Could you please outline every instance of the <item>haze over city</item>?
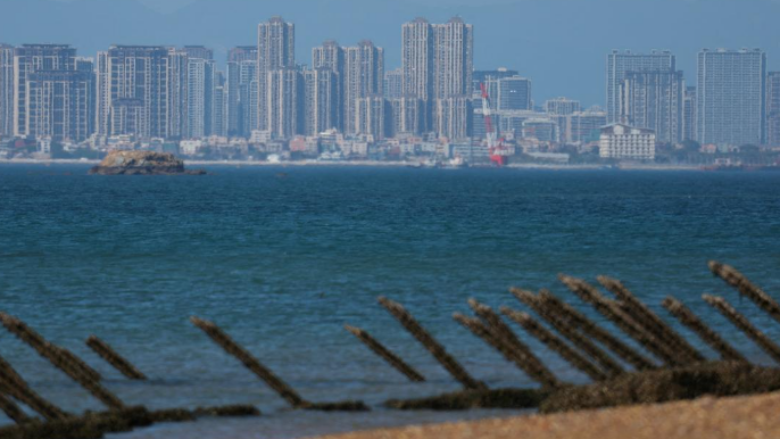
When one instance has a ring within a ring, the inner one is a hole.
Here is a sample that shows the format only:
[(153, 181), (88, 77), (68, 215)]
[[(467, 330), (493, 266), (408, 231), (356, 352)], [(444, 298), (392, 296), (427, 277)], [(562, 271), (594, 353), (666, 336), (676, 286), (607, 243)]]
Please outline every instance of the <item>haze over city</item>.
[(560, 95), (580, 100), (584, 106), (604, 105), (604, 84), (605, 54), (614, 49), (647, 52), (653, 49), (668, 49), (677, 55), (679, 68), (686, 72), (690, 84), (696, 68), (696, 53), (703, 48), (761, 48), (768, 52), (769, 70), (780, 70), (780, 31), (773, 19), (780, 14), (780, 2), (768, 0), (490, 0), (477, 2), (440, 0), (402, 1), (375, 0), (293, 1), (288, 2), (229, 0), (216, 2), (207, 0), (170, 0), (139, 2), (135, 0), (3, 0), (3, 11), (18, 18), (6, 21), (0, 29), (0, 41), (11, 44), (54, 42), (68, 43), (78, 48), (80, 56), (91, 56), (113, 44), (204, 45), (215, 49), (215, 59), (223, 64), (230, 47), (256, 43), (256, 24), (276, 14), (296, 24), (296, 56), (300, 63), (309, 63), (310, 48), (332, 38), (344, 45), (352, 45), (365, 38), (386, 49), (386, 70), (400, 66), (400, 25), (421, 15), (433, 22), (444, 22), (456, 14), (475, 26), (475, 68), (482, 71), (505, 66), (533, 79), (537, 103)]

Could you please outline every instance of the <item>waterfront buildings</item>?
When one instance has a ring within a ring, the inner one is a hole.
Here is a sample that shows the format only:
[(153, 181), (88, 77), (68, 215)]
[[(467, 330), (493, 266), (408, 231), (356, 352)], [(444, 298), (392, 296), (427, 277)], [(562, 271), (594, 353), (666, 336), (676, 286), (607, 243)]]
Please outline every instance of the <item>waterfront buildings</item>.
[[(345, 50), (335, 40), (327, 40), (320, 46), (312, 49), (312, 70), (324, 69), (330, 71), (336, 83), (336, 89), (332, 93), (328, 92), (332, 101), (326, 104), (333, 107), (334, 115), (329, 117), (329, 125), (326, 129), (333, 128), (343, 132), (346, 120), (345, 93), (346, 83)], [(310, 121), (308, 125), (317, 126), (317, 122)], [(313, 90), (311, 92), (318, 93), (323, 96), (321, 91)], [(322, 105), (326, 103), (320, 100), (317, 105)], [(313, 102), (307, 97), (307, 102)], [(321, 84), (314, 83), (318, 86), (325, 84)]]
[(186, 122), (183, 137), (194, 139), (206, 137), (212, 134), (216, 119), (217, 108), (215, 104), (215, 98), (217, 75), (215, 62), (211, 59), (188, 57), (187, 68), (187, 86), (188, 96), (186, 108)]
[[(401, 68), (385, 71), (384, 50), (367, 39), (347, 48), (332, 40), (312, 49), (311, 66), (299, 65), (294, 58), (295, 27), (278, 16), (258, 25), (257, 45), (235, 47), (228, 52), (226, 73), (219, 72), (213, 49), (203, 46), (114, 46), (93, 58), (76, 58), (76, 50), (66, 45), (49, 44), (14, 47), (0, 44), (0, 136), (12, 135), (41, 142), (82, 142), (96, 148), (131, 147), (134, 142), (160, 148), (165, 141), (186, 142), (187, 150), (199, 155), (212, 144), (224, 149), (239, 148), (245, 154), (302, 154), (308, 157), (338, 148), (345, 157), (395, 157), (415, 151), (435, 155), (443, 151), (484, 149), (485, 128), (481, 105), (481, 84), (485, 85), (491, 101), (493, 125), (510, 147), (529, 152), (551, 152), (571, 145), (588, 152), (606, 136), (608, 156), (646, 159), (650, 154), (626, 149), (617, 141), (629, 135), (646, 140), (650, 130), (658, 142), (673, 143), (689, 140), (733, 146), (780, 143), (780, 73), (765, 74), (765, 54), (757, 50), (700, 52), (696, 87), (686, 87), (672, 53), (655, 51), (648, 54), (615, 51), (607, 57), (607, 108), (582, 109), (580, 102), (565, 98), (550, 99), (541, 106), (533, 106), (532, 81), (513, 69), (473, 70), (474, 28), (457, 16), (445, 23), (431, 23), (420, 17), (401, 26)], [(601, 131), (609, 122), (620, 123), (622, 133)]]
[(391, 116), (390, 118), (392, 123), (389, 136), (410, 135), (415, 135), (422, 132), (425, 125), (425, 118), (426, 104), (424, 100), (414, 97), (402, 97), (390, 100)]
[[(372, 105), (380, 105), (372, 103), (378, 96), (383, 98), (384, 76), (384, 52), (382, 48), (375, 46), (370, 40), (364, 40), (354, 47), (348, 47), (344, 49), (343, 113), (344, 119), (344, 133), (349, 134), (361, 134), (367, 125), (361, 123), (358, 105), (368, 106), (359, 102), (371, 96)], [(380, 106), (384, 109), (384, 103)]]
[(305, 85), (305, 112), (304, 133), (308, 136), (314, 136), (325, 131), (338, 128), (341, 117), (340, 92), (341, 88), (339, 76), (337, 72), (326, 67), (319, 67), (303, 72)]
[(494, 110), (532, 110), (531, 87), (531, 80), (517, 75), (496, 78), (489, 76), (484, 81), (492, 106)]
[(402, 98), (405, 95), (403, 87), (403, 70), (399, 68), (386, 72), (384, 82), (384, 97), (389, 100)]
[(546, 101), (544, 106), (546, 114), (553, 116), (568, 116), (581, 111), (581, 105), (580, 101), (569, 99), (565, 97), (560, 97)]
[(267, 22), (258, 25), (257, 63), (258, 105), (257, 115), (258, 119), (256, 126), (259, 131), (269, 131), (273, 137), (282, 137), (293, 134), (296, 122), (288, 117), (298, 116), (298, 108), (293, 108), (297, 103), (298, 92), (296, 88), (299, 80), (291, 78), (298, 73), (294, 57), (295, 37), (295, 29), (294, 24), (285, 22), (282, 17), (274, 16)]
[(216, 71), (215, 77), (213, 97), (214, 101), (213, 108), (211, 131), (211, 136), (227, 137), (227, 83), (225, 75), (222, 71)]
[(50, 44), (26, 44), (14, 50), (14, 84), (13, 113), (14, 135), (24, 137), (34, 134), (29, 129), (27, 82), (30, 76), (40, 71), (54, 72), (59, 71), (75, 71), (75, 61), (76, 49), (68, 45)]
[(541, 142), (559, 142), (559, 131), (558, 124), (553, 120), (549, 118), (538, 117), (532, 117), (524, 120), (522, 124), (522, 137), (525, 138), (535, 139)]
[(696, 141), (696, 123), (697, 119), (696, 114), (697, 109), (696, 88), (695, 86), (687, 86), (684, 97), (683, 112), (683, 141)]
[(109, 90), (107, 98), (108, 110), (112, 115), (111, 135), (133, 135), (143, 139), (153, 137), (166, 138), (170, 137), (170, 102), (168, 98), (169, 90), (169, 62), (168, 49), (162, 46), (126, 46), (114, 45), (108, 51), (108, 72)]
[(505, 67), (499, 67), (498, 69), (492, 70), (474, 70), (472, 77), (472, 93), (477, 97), (481, 95), (481, 84), (485, 83), (490, 79), (494, 80), (516, 76), (520, 76), (517, 70), (508, 69)]
[(424, 18), (418, 18), (413, 21), (402, 25), (402, 52), (401, 65), (404, 96), (417, 98), (422, 100), (428, 105), (433, 97), (434, 73), (434, 51), (435, 45), (434, 30), (431, 24)]
[(452, 97), (471, 96), (473, 68), (473, 26), (464, 22), (461, 18), (456, 17), (443, 24), (437, 24), (433, 25), (434, 40), (433, 45), (434, 50), (433, 63), (433, 95), (435, 99), (447, 99)]
[(214, 54), (213, 49), (207, 48), (205, 46), (197, 45), (188, 45), (183, 47), (182, 51), (186, 54), (189, 59), (195, 59), (214, 60)]
[(436, 133), (443, 138), (450, 140), (462, 140), (471, 137), (471, 125), (474, 112), (472, 106), (472, 101), (470, 97), (464, 96), (452, 96), (448, 98), (438, 98), (435, 100), (434, 115), (435, 117), (433, 126)]
[(356, 99), (356, 119), (355, 134), (371, 139), (372, 141), (383, 140), (386, 136), (387, 130), (391, 127), (387, 120), (390, 115), (387, 101), (382, 94), (375, 94)]
[(657, 141), (668, 143), (675, 143), (683, 140), (684, 117), (684, 103), (685, 85), (682, 72), (668, 69), (657, 70), (629, 71), (625, 73), (625, 78), (620, 91), (620, 120), (632, 126), (649, 129), (655, 132)]
[(305, 124), (303, 119), (304, 115), (303, 91), (304, 91), (303, 77), (296, 67), (287, 67), (266, 71), (262, 76), (266, 83), (260, 86), (265, 88), (264, 97), (266, 101), (265, 110), (265, 131), (269, 132), (272, 138), (287, 139), (303, 131)]
[(714, 50), (704, 49), (698, 55), (697, 90), (697, 140), (703, 144), (715, 144), (739, 146), (747, 144), (759, 145), (763, 142), (765, 121), (765, 101), (766, 55), (760, 49), (750, 50), (744, 49), (736, 51), (722, 49)]
[(252, 130), (256, 129), (258, 100), (257, 99), (257, 46), (240, 46), (232, 49), (228, 54), (226, 103), (227, 135), (248, 138)]
[(65, 141), (80, 142), (85, 140), (93, 134), (95, 99), (94, 77), (91, 72), (73, 71), (40, 70), (27, 76), (25, 91), (25, 98), (26, 129), (30, 136), (38, 138), (48, 138), (54, 141)]
[[(470, 102), (466, 104), (465, 99), (470, 99), (473, 87), (473, 26), (464, 22), (461, 18), (456, 17), (443, 24), (432, 24), (420, 17), (402, 26), (402, 64), (404, 97), (420, 99), (424, 104), (423, 131), (430, 130), (449, 139), (454, 134), (460, 135), (470, 131), (471, 112), (465, 114), (462, 110), (471, 106)], [(451, 117), (461, 118), (455, 121)]]
[(567, 125), (563, 140), (567, 143), (580, 144), (599, 141), (601, 128), (607, 124), (607, 113), (602, 109), (598, 107), (593, 107), (586, 110), (579, 112), (567, 117)]
[(780, 72), (771, 72), (767, 74), (766, 89), (766, 144), (773, 146), (780, 146)]
[(13, 134), (14, 130), (13, 117), (14, 81), (14, 47), (6, 44), (0, 44), (0, 136)]
[(111, 88), (108, 51), (101, 51), (97, 53), (96, 63), (94, 67), (95, 71), (95, 99), (96, 105), (94, 113), (95, 115), (95, 134), (105, 137), (109, 135), (110, 118)]
[(186, 51), (176, 48), (170, 48), (168, 54), (168, 106), (169, 110), (168, 125), (169, 137), (178, 139), (190, 137), (193, 122), (189, 115), (190, 103), (190, 88), (191, 72), (190, 60)]
[(607, 118), (608, 123), (620, 122), (620, 95), (621, 87), (624, 83), (627, 72), (639, 72), (661, 70), (676, 70), (675, 66), (676, 62), (675, 56), (668, 51), (653, 51), (649, 54), (636, 54), (629, 51), (621, 52), (615, 50), (607, 56), (606, 90)]
[[(349, 135), (361, 134), (366, 127), (365, 118), (360, 119), (367, 114), (375, 114), (370, 111), (371, 105), (364, 99), (371, 97), (373, 102), (377, 96), (383, 96), (385, 83), (384, 60), (384, 49), (376, 46), (369, 40), (364, 40), (351, 47), (342, 47), (335, 41), (329, 40), (312, 50), (312, 70), (330, 70), (337, 83), (337, 88), (326, 93), (331, 101), (327, 103), (319, 99), (317, 104), (335, 108), (337, 112), (336, 117), (329, 117), (329, 128), (335, 128)], [(315, 112), (307, 109), (309, 115), (323, 114), (324, 107)], [(320, 97), (326, 96), (322, 92), (312, 89)], [(328, 85), (324, 83), (311, 83), (317, 87)], [(308, 126), (317, 126), (318, 122), (309, 122)], [(316, 102), (311, 98), (307, 98), (307, 102)], [(317, 73), (318, 77), (325, 73)]]
[(648, 129), (631, 127), (623, 124), (612, 124), (602, 128), (599, 143), (599, 154), (602, 159), (624, 159), (647, 160), (654, 160), (655, 156), (655, 146), (656, 140), (655, 133)]

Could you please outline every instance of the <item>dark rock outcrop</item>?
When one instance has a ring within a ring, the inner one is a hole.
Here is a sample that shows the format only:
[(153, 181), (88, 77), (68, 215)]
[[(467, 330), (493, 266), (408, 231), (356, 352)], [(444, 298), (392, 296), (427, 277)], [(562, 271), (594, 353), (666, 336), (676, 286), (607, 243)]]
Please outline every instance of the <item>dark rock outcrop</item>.
[(92, 168), (89, 172), (92, 175), (204, 175), (207, 173), (203, 170), (189, 170), (185, 169), (183, 161), (176, 158), (173, 154), (144, 151), (111, 151), (99, 165)]

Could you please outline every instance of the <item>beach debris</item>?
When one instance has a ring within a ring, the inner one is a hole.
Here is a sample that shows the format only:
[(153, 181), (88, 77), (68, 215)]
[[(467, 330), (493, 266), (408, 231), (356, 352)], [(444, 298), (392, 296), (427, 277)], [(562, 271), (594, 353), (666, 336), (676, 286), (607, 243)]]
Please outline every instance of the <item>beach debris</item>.
[(549, 413), (580, 410), (588, 410), (639, 404), (653, 404), (692, 399), (707, 395), (721, 397), (770, 392), (780, 390), (780, 370), (755, 366), (744, 362), (725, 362), (709, 363), (705, 362), (682, 367), (632, 373), (610, 380), (589, 385), (563, 388), (553, 393), (540, 404), (540, 413)]
[(684, 325), (699, 336), (702, 340), (719, 353), (723, 361), (738, 361), (747, 362), (745, 357), (723, 339), (700, 319), (687, 307), (680, 301), (672, 297), (664, 299), (663, 306)]
[(115, 395), (102, 386), (99, 381), (99, 373), (89, 373), (91, 368), (69, 351), (51, 344), (20, 320), (4, 313), (0, 313), (0, 320), (7, 329), (32, 347), (42, 356), (47, 359), (56, 367), (62, 371), (83, 388), (109, 408), (113, 410), (120, 410), (126, 408), (123, 402)]
[(367, 332), (362, 329), (348, 325), (344, 325), (345, 329), (357, 338), (373, 352), (413, 382), (424, 382), (425, 378), (421, 374), (384, 346)]
[(359, 401), (351, 401), (331, 403), (313, 403), (305, 400), (287, 384), (278, 377), (269, 369), (262, 364), (215, 324), (209, 321), (192, 316), (190, 320), (194, 326), (198, 327), (226, 352), (241, 361), (243, 365), (257, 376), (289, 403), (293, 408), (309, 410), (334, 411), (365, 411), (369, 410), (365, 404)]
[(780, 304), (760, 288), (754, 284), (741, 273), (731, 266), (714, 261), (711, 261), (707, 264), (714, 275), (721, 278), (728, 284), (738, 290), (740, 294), (746, 296), (760, 308), (769, 314), (775, 321), (780, 322)]
[(414, 318), (403, 306), (395, 302), (384, 297), (379, 297), (378, 301), (407, 331), (417, 339), (450, 374), (467, 389), (480, 390), (484, 390), (488, 387), (483, 383), (471, 377), (465, 369), (446, 351), (444, 347), (429, 334)]
[(780, 363), (780, 347), (775, 343), (761, 331), (756, 328), (748, 319), (729, 304), (724, 298), (705, 294), (701, 297), (710, 305), (716, 309), (734, 325), (751, 339), (777, 362)]
[(586, 337), (577, 331), (577, 327), (571, 324), (571, 322), (564, 320), (563, 314), (558, 313), (561, 309), (556, 309), (551, 305), (545, 305), (541, 299), (529, 291), (514, 289), (513, 294), (535, 312), (543, 318), (561, 334), (565, 337), (574, 345), (583, 352), (588, 355), (601, 367), (608, 377), (613, 377), (621, 374), (625, 372), (621, 365)]
[(9, 396), (26, 405), (47, 420), (57, 420), (64, 419), (70, 416), (32, 390), (25, 380), (21, 376), (4, 358), (0, 357), (0, 392)]
[(517, 359), (516, 363), (525, 371), (530, 377), (544, 386), (556, 387), (562, 384), (549, 369), (535, 356), (530, 348), (518, 338), (511, 328), (502, 321), (500, 316), (494, 312), (491, 308), (478, 302), (474, 299), (470, 299), (468, 302), (473, 311), (485, 322), (485, 329), (492, 334), (498, 343), (502, 343), (508, 347), (511, 354)]
[(636, 321), (643, 326), (659, 340), (666, 343), (670, 344), (673, 349), (679, 352), (681, 356), (687, 357), (687, 362), (692, 363), (701, 362), (707, 359), (691, 345), (676, 331), (651, 310), (642, 302), (620, 281), (606, 276), (599, 276), (597, 279), (599, 283), (616, 296), (622, 303), (628, 314)]
[(607, 374), (578, 353), (550, 331), (545, 328), (530, 316), (526, 313), (518, 312), (502, 306), (501, 312), (509, 318), (521, 325), (527, 332), (538, 339), (550, 349), (555, 352), (577, 369), (584, 373), (594, 381), (602, 381), (608, 378)]
[(669, 366), (677, 366), (687, 364), (686, 359), (679, 357), (679, 353), (675, 351), (667, 344), (660, 342), (657, 338), (629, 316), (613, 301), (606, 298), (594, 287), (583, 280), (560, 274), (559, 279), (573, 292), (585, 302), (590, 304), (603, 316), (614, 323), (618, 328), (636, 341)]
[(598, 342), (624, 361), (638, 370), (652, 370), (657, 367), (653, 362), (636, 351), (631, 347), (601, 327), (570, 305), (560, 299), (548, 290), (543, 289), (539, 292), (538, 297), (544, 309), (548, 309), (579, 331)]
[(146, 376), (142, 373), (126, 359), (121, 356), (109, 345), (97, 337), (93, 335), (88, 338), (86, 342), (87, 346), (91, 348), (95, 352), (102, 358), (129, 379), (134, 380), (146, 380)]
[(536, 408), (549, 394), (549, 390), (537, 389), (495, 389), (491, 390), (468, 390), (424, 398), (403, 400), (394, 399), (386, 402), (385, 407), (401, 410), (435, 410), (446, 411), (476, 409), (525, 409)]

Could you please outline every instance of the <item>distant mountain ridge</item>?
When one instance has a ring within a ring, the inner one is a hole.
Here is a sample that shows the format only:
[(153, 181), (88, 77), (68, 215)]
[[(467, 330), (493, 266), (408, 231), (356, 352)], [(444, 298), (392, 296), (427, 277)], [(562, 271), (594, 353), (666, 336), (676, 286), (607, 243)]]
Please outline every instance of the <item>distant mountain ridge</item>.
[(780, 28), (775, 22), (780, 13), (780, 2), (769, 0), (492, 0), (475, 2), (436, 0), (295, 0), (284, 2), (265, 0), (198, 0), (171, 13), (160, 13), (134, 0), (0, 0), (4, 19), (0, 25), (0, 42), (19, 44), (27, 42), (58, 42), (74, 44), (82, 56), (90, 56), (114, 43), (175, 45), (202, 44), (213, 47), (220, 64), (231, 46), (255, 44), (257, 23), (277, 14), (296, 24), (296, 49), (298, 62), (310, 63), (311, 48), (326, 39), (335, 39), (346, 46), (368, 37), (386, 49), (386, 69), (400, 66), (400, 24), (420, 15), (439, 23), (457, 14), (475, 25), (475, 65), (479, 70), (504, 66), (516, 69), (534, 81), (534, 99), (538, 105), (548, 98), (562, 95), (582, 100), (584, 105), (603, 103), (605, 56), (612, 48), (647, 51), (653, 48), (672, 50), (678, 56), (678, 65), (685, 71), (688, 84), (695, 84), (695, 54), (701, 47), (760, 47), (768, 52), (769, 67), (780, 68)]

